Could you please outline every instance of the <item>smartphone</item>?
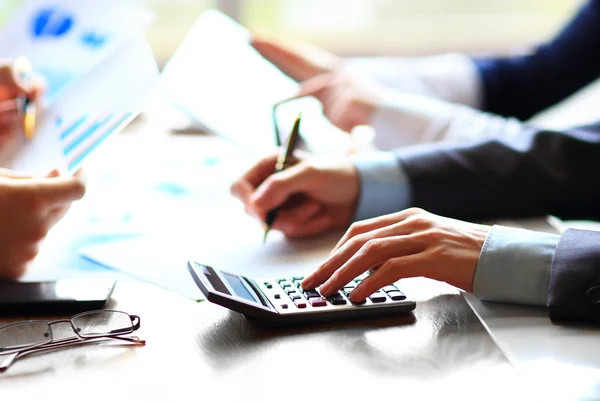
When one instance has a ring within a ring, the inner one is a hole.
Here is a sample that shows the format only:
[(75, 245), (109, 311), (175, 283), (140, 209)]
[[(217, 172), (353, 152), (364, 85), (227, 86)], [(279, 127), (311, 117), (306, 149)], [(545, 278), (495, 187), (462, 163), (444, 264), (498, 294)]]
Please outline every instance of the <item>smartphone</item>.
[(0, 315), (53, 315), (74, 314), (86, 311), (104, 308), (110, 298), (116, 283), (114, 280), (100, 279), (65, 279), (56, 281), (40, 282), (0, 281)]

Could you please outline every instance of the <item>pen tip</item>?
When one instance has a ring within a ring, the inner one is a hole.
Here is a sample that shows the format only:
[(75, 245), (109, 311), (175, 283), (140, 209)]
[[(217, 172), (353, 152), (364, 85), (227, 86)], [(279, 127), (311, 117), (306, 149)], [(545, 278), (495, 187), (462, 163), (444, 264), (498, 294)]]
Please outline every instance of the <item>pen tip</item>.
[(262, 243), (265, 244), (266, 242), (267, 236), (270, 230), (270, 227), (267, 227), (264, 232)]

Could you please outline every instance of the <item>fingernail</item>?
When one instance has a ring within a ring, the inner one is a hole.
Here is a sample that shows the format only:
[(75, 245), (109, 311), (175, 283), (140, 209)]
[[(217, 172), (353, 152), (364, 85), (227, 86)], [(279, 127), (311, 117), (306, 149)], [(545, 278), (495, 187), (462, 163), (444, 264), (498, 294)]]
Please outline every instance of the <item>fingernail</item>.
[(355, 296), (355, 291), (351, 291), (349, 295), (349, 297), (351, 301), (355, 301), (357, 298), (356, 294)]
[(309, 276), (303, 280), (301, 284), (303, 289), (311, 289), (314, 287), (312, 287), (314, 279), (313, 278)]
[(326, 283), (320, 287), (320, 290), (321, 294), (326, 296), (326, 294), (330, 289), (331, 285), (328, 283)]

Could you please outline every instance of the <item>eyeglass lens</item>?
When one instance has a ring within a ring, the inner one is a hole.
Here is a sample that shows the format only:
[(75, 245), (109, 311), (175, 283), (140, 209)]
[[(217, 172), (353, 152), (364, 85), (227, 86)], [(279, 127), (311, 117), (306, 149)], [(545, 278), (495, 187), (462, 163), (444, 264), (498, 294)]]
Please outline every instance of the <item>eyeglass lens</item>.
[(110, 335), (114, 335), (127, 334), (133, 332), (133, 323), (131, 318), (127, 313), (116, 311), (93, 311), (84, 313), (74, 316), (71, 320), (72, 325), (80, 337), (88, 338), (105, 336)]
[(28, 348), (50, 343), (52, 340), (51, 330), (48, 322), (42, 321), (28, 321), (14, 324), (0, 328), (0, 353), (18, 349)]

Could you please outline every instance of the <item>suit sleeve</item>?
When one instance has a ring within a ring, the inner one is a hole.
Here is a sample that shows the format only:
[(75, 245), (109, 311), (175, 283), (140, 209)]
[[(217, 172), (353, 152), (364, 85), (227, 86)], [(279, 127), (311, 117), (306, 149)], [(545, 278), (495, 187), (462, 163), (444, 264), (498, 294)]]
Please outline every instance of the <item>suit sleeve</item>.
[(600, 323), (600, 232), (569, 229), (562, 235), (555, 252), (551, 266), (548, 295), (548, 305), (550, 318), (555, 321), (562, 321), (585, 320)]
[(474, 59), (481, 81), (481, 100), (484, 111), (524, 120), (565, 98), (600, 76), (600, 58), (598, 52), (600, 45), (600, 0), (589, 0), (552, 41), (537, 47), (529, 54), (519, 56), (499, 58), (484, 58)]
[(600, 123), (595, 125), (562, 132), (542, 130), (526, 126), (516, 135), (497, 137), (479, 142), (452, 144), (435, 144), (396, 150), (396, 156), (407, 177), (411, 200), (407, 203), (444, 216), (471, 220), (504, 217), (524, 217), (551, 214), (564, 218), (600, 218), (600, 134)]

